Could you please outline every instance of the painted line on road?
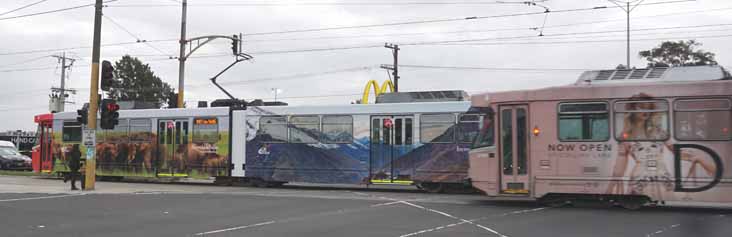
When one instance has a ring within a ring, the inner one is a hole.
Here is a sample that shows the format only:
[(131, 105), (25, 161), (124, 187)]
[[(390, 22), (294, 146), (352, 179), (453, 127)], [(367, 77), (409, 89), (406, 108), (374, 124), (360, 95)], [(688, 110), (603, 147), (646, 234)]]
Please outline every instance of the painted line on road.
[[(509, 237), (507, 236), (502, 234), (493, 229), (487, 227), (473, 222), (473, 221), (468, 220), (454, 216), (444, 212), (428, 208), (405, 201), (400, 201), (400, 203), (411, 206), (416, 208), (421, 209), (439, 214), (453, 219), (459, 220), (462, 222), (470, 224), (499, 236), (504, 237)], [(438, 230), (446, 227), (442, 226), (439, 227), (433, 228), (434, 230)], [(405, 235), (399, 236), (402, 237), (412, 236), (409, 234)]]
[(268, 222), (264, 222), (250, 225), (235, 227), (218, 230), (211, 231), (194, 234), (197, 236), (200, 236), (205, 235), (214, 234), (218, 233), (231, 231), (244, 229), (261, 226), (272, 224), (276, 223), (276, 221), (266, 221)]
[[(683, 225), (681, 224), (675, 224), (665, 227), (662, 228), (654, 232), (647, 234), (646, 237), (652, 237), (650, 236), (658, 235), (671, 230), (679, 227)], [(726, 216), (723, 214), (719, 214), (719, 215), (696, 218), (697, 221), (701, 221), (713, 218), (723, 218)]]
[(36, 197), (24, 198), (8, 199), (0, 200), (0, 202), (8, 202), (19, 201), (34, 200), (49, 199), (60, 198), (69, 197), (87, 195), (84, 193), (81, 193), (77, 194), (62, 195), (52, 196)]
[(299, 217), (294, 217), (282, 219), (273, 220), (256, 224), (235, 227), (223, 229), (204, 232), (194, 234), (195, 236), (199, 236), (219, 233), (232, 231), (245, 229), (267, 225), (278, 223), (278, 224), (282, 224), (290, 222), (298, 221), (314, 217), (320, 217), (338, 214), (343, 214), (359, 212), (367, 209), (376, 207), (392, 205), (400, 203), (402, 201), (395, 201), (391, 202), (376, 204), (366, 207), (351, 209), (340, 209), (333, 211), (329, 211), (307, 215)]
[[(399, 236), (404, 237), (413, 236), (425, 233), (436, 231), (442, 229), (451, 228), (456, 226), (470, 223), (475, 225), (480, 228), (488, 228), (474, 222), (494, 217), (502, 217), (512, 215), (541, 211), (549, 208), (545, 207), (541, 207), (543, 208), (538, 208), (514, 211), (492, 216), (484, 217), (468, 220), (462, 220), (459, 222), (427, 229), (422, 230)], [(497, 234), (503, 236), (505, 235)]]

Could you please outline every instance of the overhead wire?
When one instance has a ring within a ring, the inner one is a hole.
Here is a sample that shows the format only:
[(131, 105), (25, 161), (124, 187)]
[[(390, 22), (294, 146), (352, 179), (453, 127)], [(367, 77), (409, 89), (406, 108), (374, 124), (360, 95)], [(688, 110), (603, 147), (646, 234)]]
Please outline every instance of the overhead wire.
[[(34, 50), (10, 52), (0, 53), (0, 56), (36, 53), (41, 52), (49, 52), (63, 50), (70, 50), (92, 48), (89, 46), (83, 46), (81, 47), (73, 47), (54, 49), (48, 49)], [(322, 31), (333, 29), (343, 29), (343, 27), (332, 27), (330, 28), (321, 28), (287, 31), (269, 32), (265, 32), (246, 34), (246, 36), (287, 33), (301, 32)], [(129, 42), (106, 44), (101, 46), (112, 46), (129, 44), (140, 43), (162, 42), (167, 41), (178, 41), (178, 39), (164, 39), (160, 40), (148, 40), (145, 42)], [(344, 26), (348, 28), (365, 27), (370, 27), (405, 24), (412, 24), (409, 22), (400, 22), (396, 23), (378, 24), (363, 26), (365, 25), (357, 26)], [(692, 0), (679, 0), (677, 1), (671, 1), (651, 3), (647, 3), (642, 5), (651, 4), (663, 4), (694, 1)], [(469, 19), (480, 19), (488, 17), (498, 17), (499, 15), (495, 16), (475, 17), (460, 18), (460, 20)], [(418, 23), (435, 22), (443, 21), (446, 19), (439, 20), (421, 21)], [(569, 9), (565, 10), (554, 11), (552, 12), (569, 11), (574, 11), (579, 9)], [(543, 14), (544, 12), (539, 13), (523, 13), (526, 14)], [(602, 9), (607, 7), (595, 7), (594, 9)], [(560, 27), (558, 26), (547, 26), (544, 28), (556, 27)], [(502, 17), (506, 17), (510, 15), (500, 15)], [(510, 30), (508, 29), (495, 29), (498, 30)], [(516, 14), (510, 14), (513, 16), (519, 16)], [(450, 19), (454, 21), (458, 19)], [(583, 10), (590, 10), (588, 8)]]
[[(325, 6), (383, 6), (406, 5), (487, 5), (510, 4), (525, 4), (526, 1), (517, 2), (495, 1), (411, 1), (401, 2), (387, 1), (380, 2), (374, 1), (352, 2), (307, 2), (303, 1), (297, 2), (250, 2), (246, 3), (238, 2), (221, 2), (209, 1), (205, 3), (191, 3), (187, 5), (190, 7), (221, 7), (244, 6)], [(109, 7), (131, 8), (144, 7), (180, 7), (180, 5), (174, 4), (114, 4)]]
[(37, 57), (21, 61), (13, 63), (1, 65), (0, 64), (0, 68), (4, 68), (4, 67), (20, 65), (28, 63), (37, 61), (43, 59), (50, 57), (45, 55), (43, 56)]
[[(28, 17), (42, 15), (60, 12), (78, 9), (88, 7), (95, 6), (94, 2), (93, 4), (88, 4), (80, 5), (64, 8), (46, 11), (27, 14), (14, 16), (10, 17), (6, 17), (0, 18), (0, 21), (5, 20), (15, 19)], [(108, 3), (117, 1), (119, 0), (108, 0), (103, 3)]]
[(3, 13), (0, 13), (0, 16), (6, 15), (11, 13), (19, 11), (32, 6), (48, 1), (49, 0), (42, 0), (35, 2), (22, 6), (18, 8), (13, 9)]
[[(485, 16), (475, 16), (456, 18), (451, 18), (427, 20), (419, 20), (398, 22), (374, 24), (343, 26), (305, 29), (278, 31), (262, 32), (248, 33), (247, 36), (260, 35), (286, 34), (293, 33), (314, 32), (336, 30), (382, 27), (408, 25), (434, 23), (465, 21), (476, 20), (500, 18), (546, 14), (546, 11), (541, 11), (539, 12), (532, 12), (520, 13), (504, 14)], [(612, 6), (603, 6), (601, 7), (575, 8), (571, 9), (553, 10), (548, 13), (561, 13), (600, 10), (602, 9), (617, 8)], [(686, 2), (696, 1), (694, 0), (676, 0), (674, 1), (667, 1), (642, 4), (643, 5), (651, 5), (666, 4)]]
[(106, 19), (111, 23), (125, 32), (132, 37), (136, 39), (136, 42), (144, 43), (146, 45), (156, 51), (169, 56), (172, 56), (173, 54), (168, 53), (154, 46), (146, 40), (143, 39), (137, 35), (133, 33), (125, 27), (123, 26), (119, 23), (114, 20), (106, 14), (102, 16)]

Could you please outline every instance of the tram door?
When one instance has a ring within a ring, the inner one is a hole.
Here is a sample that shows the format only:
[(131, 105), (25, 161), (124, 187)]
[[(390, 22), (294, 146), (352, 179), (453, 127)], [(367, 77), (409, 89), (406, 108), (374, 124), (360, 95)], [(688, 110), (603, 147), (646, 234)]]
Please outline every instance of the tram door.
[(186, 120), (159, 120), (158, 125), (158, 144), (157, 175), (160, 177), (187, 177), (188, 168), (186, 165), (188, 148), (189, 126), (189, 122)]
[(34, 169), (44, 173), (51, 172), (53, 168), (52, 145), (53, 139), (52, 141), (53, 133), (52, 126), (50, 122), (44, 122), (39, 124), (38, 145), (39, 143), (40, 154), (39, 161), (40, 169)]
[(371, 183), (408, 184), (412, 184), (412, 177), (414, 173), (414, 168), (412, 162), (401, 158), (411, 151), (413, 142), (413, 116), (375, 116), (371, 118), (370, 179)]
[(528, 117), (528, 107), (524, 105), (516, 106), (504, 106), (500, 107), (500, 151), (501, 157), (500, 161), (501, 193), (508, 194), (529, 194), (529, 159), (528, 144), (529, 140)]

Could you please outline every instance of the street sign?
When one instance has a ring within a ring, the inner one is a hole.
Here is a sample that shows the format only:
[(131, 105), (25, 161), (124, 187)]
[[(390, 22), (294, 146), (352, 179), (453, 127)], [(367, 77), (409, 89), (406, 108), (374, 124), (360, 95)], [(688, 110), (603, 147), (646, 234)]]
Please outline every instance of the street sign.
[(84, 131), (83, 129), (82, 139), (83, 145), (88, 146), (86, 147), (91, 147), (95, 146), (96, 142), (95, 130), (89, 130), (85, 129)]
[(95, 153), (95, 150), (93, 146), (91, 147), (87, 146), (86, 152), (87, 150), (86, 159), (88, 160), (92, 159)]

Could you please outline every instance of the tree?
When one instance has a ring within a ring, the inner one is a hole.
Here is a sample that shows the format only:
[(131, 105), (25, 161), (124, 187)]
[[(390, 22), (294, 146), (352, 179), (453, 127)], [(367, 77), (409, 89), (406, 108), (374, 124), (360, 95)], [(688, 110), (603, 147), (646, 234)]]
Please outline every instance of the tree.
[(125, 55), (120, 60), (115, 63), (115, 72), (120, 82), (120, 84), (111, 89), (109, 93), (110, 98), (122, 101), (137, 101), (152, 102), (158, 107), (167, 102), (173, 91), (170, 85), (162, 81), (151, 69), (148, 64), (143, 64), (138, 58)]
[(687, 66), (704, 65), (717, 65), (714, 53), (696, 49), (697, 46), (701, 46), (702, 44), (693, 40), (684, 41), (682, 40), (677, 42), (669, 41), (664, 42), (658, 47), (648, 50), (639, 52), (639, 57), (647, 59), (649, 67)]

